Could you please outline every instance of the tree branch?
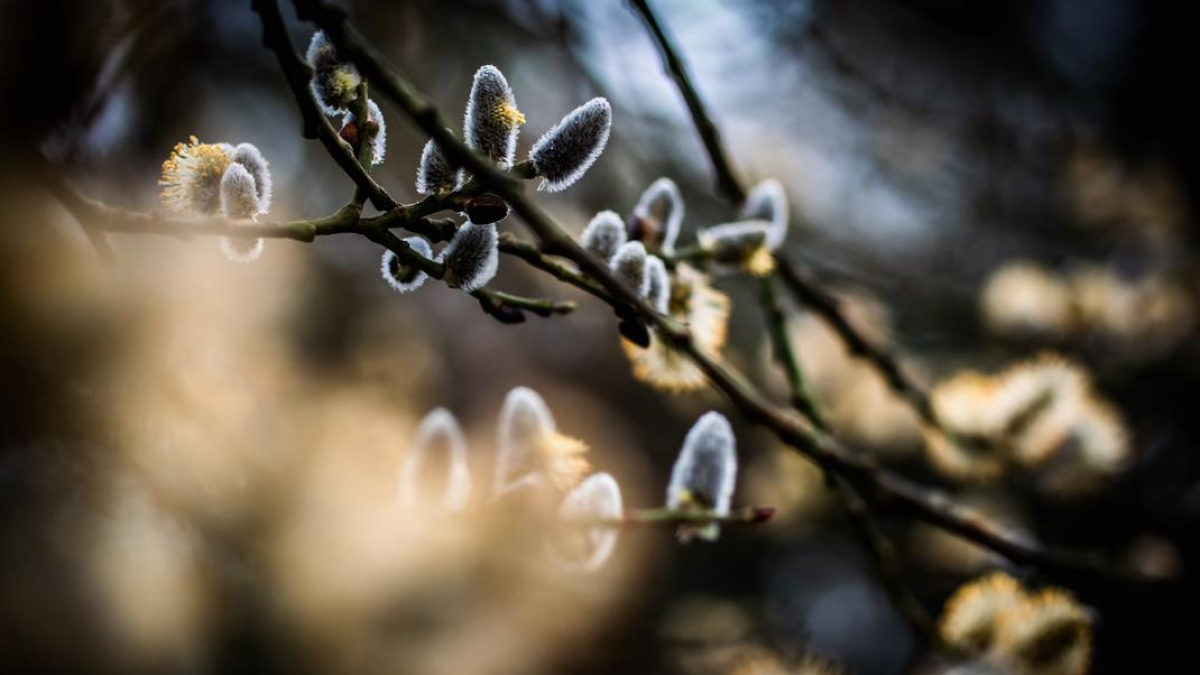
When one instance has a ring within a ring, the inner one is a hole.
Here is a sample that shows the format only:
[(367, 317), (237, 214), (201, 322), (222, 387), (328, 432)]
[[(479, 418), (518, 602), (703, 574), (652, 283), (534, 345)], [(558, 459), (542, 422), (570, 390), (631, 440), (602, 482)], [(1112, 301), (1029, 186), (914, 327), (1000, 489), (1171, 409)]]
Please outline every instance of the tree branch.
[(718, 190), (731, 202), (739, 205), (745, 200), (746, 192), (727, 157), (718, 127), (714, 123), (690, 78), (679, 54), (646, 0), (630, 0), (631, 5), (636, 9), (655, 41), (663, 61), (664, 67), (673, 80), (684, 99), (694, 123), (710, 158), (716, 173)]
[(340, 136), (320, 109), (309, 86), (313, 72), (292, 42), (276, 0), (251, 0), (252, 9), (259, 15), (263, 31), (262, 44), (275, 55), (302, 115), (304, 138), (319, 139), (330, 155), (376, 208), (382, 211), (388, 211), (396, 207), (396, 202), (385, 190), (374, 181), (360, 163), (353, 150)]
[[(932, 618), (905, 582), (899, 567), (895, 547), (885, 534), (866, 503), (853, 487), (821, 465), (826, 471), (826, 477), (844, 506), (864, 547), (870, 556), (885, 589), (900, 612), (932, 643), (942, 645), (941, 641)], [(829, 433), (830, 429), (815, 403), (806, 391), (801, 367), (787, 331), (786, 315), (772, 274), (762, 278), (760, 300), (772, 339), (773, 353), (787, 377), (793, 407), (813, 421), (814, 425), (823, 432)]]
[(711, 524), (752, 525), (765, 523), (774, 516), (775, 511), (774, 507), (750, 506), (734, 510), (725, 515), (717, 515), (709, 511), (662, 508), (640, 509), (626, 513), (623, 518), (605, 521), (601, 523), (614, 527), (625, 527), (633, 525), (690, 525)]
[(923, 388), (909, 378), (889, 349), (876, 345), (857, 330), (841, 310), (841, 302), (822, 288), (786, 258), (777, 255), (776, 265), (779, 276), (802, 305), (822, 317), (835, 332), (851, 353), (871, 363), (883, 377), (890, 388), (913, 408), (924, 422), (945, 432)]
[(514, 180), (479, 157), (445, 129), (445, 117), (372, 49), (347, 19), (345, 12), (322, 0), (293, 0), (302, 18), (310, 19), (323, 29), (342, 54), (354, 62), (379, 91), (395, 102), (427, 134), (434, 139), (450, 161), (466, 168), (481, 182), (507, 201), (538, 238), (544, 254), (563, 255), (608, 292), (612, 304), (625, 304), (657, 331), (660, 338), (690, 358), (749, 421), (769, 428), (785, 443), (829, 467), (879, 507), (933, 524), (996, 552), (1017, 564), (1037, 566), (1046, 574), (1080, 583), (1102, 583), (1116, 579), (1132, 581), (1093, 556), (1044, 547), (993, 528), (979, 514), (951, 501), (946, 495), (893, 474), (870, 458), (853, 453), (803, 419), (772, 404), (740, 374), (697, 349), (688, 328), (670, 317), (658, 314), (633, 289), (615, 277), (603, 263), (580, 247), (557, 223), (522, 194)]

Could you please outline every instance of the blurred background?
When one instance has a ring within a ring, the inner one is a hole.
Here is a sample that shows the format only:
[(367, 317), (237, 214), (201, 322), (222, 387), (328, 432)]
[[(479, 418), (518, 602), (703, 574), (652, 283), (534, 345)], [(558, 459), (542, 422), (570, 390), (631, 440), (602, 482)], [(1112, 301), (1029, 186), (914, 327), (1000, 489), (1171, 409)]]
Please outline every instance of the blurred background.
[[(744, 421), (714, 392), (664, 395), (633, 379), (609, 308), (504, 257), (495, 289), (579, 301), (575, 314), (504, 327), (480, 312), (477, 301), (437, 283), (401, 297), (379, 279), (379, 249), (365, 239), (337, 236), (309, 244), (273, 240), (255, 265), (230, 265), (213, 241), (110, 237), (118, 262), (103, 265), (75, 220), (41, 185), (44, 162), (93, 199), (139, 211), (159, 209), (157, 178), (173, 146), (187, 138), (258, 145), (276, 179), (271, 221), (325, 216), (347, 201), (353, 187), (318, 144), (299, 137), (299, 116), (247, 2), (228, 0), (1, 0), (0, 7), (0, 322), (0, 670), (7, 672), (205, 672), (748, 673), (768, 655), (787, 664), (815, 653), (858, 675), (941, 672), (953, 665), (896, 611), (817, 470)], [(1073, 491), (1036, 479), (971, 485), (930, 467), (913, 414), (814, 317), (801, 312), (789, 326), (815, 394), (847, 444), (927, 483), (947, 488), (1015, 534), (1092, 551), (1161, 584), (1075, 589), (1095, 615), (1095, 674), (1187, 662), (1200, 559), (1200, 426), (1191, 395), (1200, 379), (1195, 321), (1199, 112), (1182, 73), (1199, 56), (1183, 5), (1159, 0), (1032, 0), (962, 3), (951, 0), (659, 0), (652, 4), (679, 47), (745, 182), (776, 176), (788, 191), (793, 218), (785, 251), (841, 295), (858, 326), (904, 350), (906, 365), (930, 386), (966, 369), (991, 373), (1049, 348), (1082, 362), (1127, 429), (1128, 458), (1118, 475)], [(454, 120), (464, 106), (475, 69), (490, 62), (504, 71), (527, 118), (518, 153), (575, 106), (598, 94), (614, 104), (613, 136), (603, 157), (574, 189), (538, 201), (575, 233), (601, 208), (628, 214), (644, 188), (661, 175), (677, 181), (687, 204), (682, 243), (701, 228), (733, 219), (681, 100), (635, 12), (618, 0), (349, 2), (360, 29)], [(735, 420), (741, 465), (736, 503), (776, 505), (779, 517), (760, 528), (728, 528), (719, 543), (679, 546), (666, 528), (624, 532), (613, 562), (593, 580), (562, 579), (529, 558), (531, 523), (486, 515), (448, 524), (394, 514), (395, 474), (422, 414), (444, 405), (464, 423), (476, 485), (487, 485), (497, 414), (507, 390), (523, 384), (543, 393), (563, 432), (589, 442), (593, 464), (619, 478), (628, 506), (657, 506), (682, 438), (698, 414), (718, 408)], [(907, 580), (932, 614), (958, 585), (1004, 561), (924, 525), (884, 518)], [(750, 279), (717, 279), (734, 303), (725, 358), (785, 402)], [(398, 200), (414, 201), (413, 177), (425, 138), (385, 101), (387, 160), (374, 175)], [(284, 7), (298, 46), (313, 32)], [(526, 235), (514, 218), (501, 228)]]

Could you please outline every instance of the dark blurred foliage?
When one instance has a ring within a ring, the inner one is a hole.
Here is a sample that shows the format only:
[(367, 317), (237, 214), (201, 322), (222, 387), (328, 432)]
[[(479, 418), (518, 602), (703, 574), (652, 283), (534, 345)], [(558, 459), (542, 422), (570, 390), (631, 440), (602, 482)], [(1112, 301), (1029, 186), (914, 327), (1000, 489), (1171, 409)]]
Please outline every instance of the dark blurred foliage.
[[(796, 216), (789, 249), (832, 283), (869, 292), (889, 306), (900, 346), (917, 354), (936, 377), (969, 363), (999, 364), (1027, 350), (990, 340), (977, 317), (977, 291), (992, 268), (1013, 257), (1033, 257), (1064, 269), (1090, 259), (1133, 273), (1162, 270), (1180, 278), (1194, 299), (1200, 189), (1199, 112), (1188, 74), (1200, 56), (1187, 3), (1123, 0), (700, 2), (654, 2), (682, 50), (746, 177), (778, 176), (788, 188)], [(349, 183), (317, 145), (299, 138), (299, 118), (274, 61), (261, 47), (257, 18), (238, 0), (6, 0), (0, 4), (0, 200), (6, 213), (0, 236), (0, 440), (0, 670), (87, 669), (106, 636), (65, 561), (83, 552), (54, 538), (57, 519), (88, 506), (90, 480), (109, 450), (94, 435), (92, 372), (124, 330), (119, 320), (76, 315), (59, 323), (28, 299), (37, 279), (63, 274), (87, 255), (37, 182), (44, 157), (93, 197), (131, 208), (154, 209), (159, 166), (173, 145), (193, 133), (207, 140), (253, 141), (271, 158), (279, 197), (273, 220), (329, 213), (348, 195)], [(351, 2), (363, 31), (454, 118), (479, 64), (494, 63), (506, 73), (528, 118), (522, 148), (579, 102), (604, 94), (615, 105), (614, 135), (608, 151), (578, 188), (542, 201), (576, 232), (602, 207), (627, 212), (649, 181), (666, 174), (679, 181), (688, 205), (685, 232), (734, 217), (717, 196), (706, 157), (645, 33), (624, 3), (558, 0)], [(385, 303), (407, 338), (419, 331), (438, 354), (437, 375), (422, 390), (404, 393), (416, 411), (442, 404), (483, 426), (511, 386), (548, 380), (579, 390), (624, 422), (654, 486), (660, 485), (691, 418), (721, 401), (713, 394), (668, 399), (628, 378), (609, 309), (586, 301), (575, 315), (509, 327), (493, 324), (470, 300), (439, 287), (397, 301), (376, 278), (377, 252), (365, 242), (337, 240), (308, 247), (304, 306), (286, 338), (318, 373), (335, 379), (356, 368), (370, 308)], [(862, 675), (902, 673), (929, 662), (925, 646), (890, 605), (842, 518), (835, 514), (795, 535), (735, 531), (713, 546), (658, 547), (659, 560), (618, 616), (548, 672), (680, 672), (675, 650), (659, 631), (680, 599), (714, 595), (748, 607), (757, 637), (781, 647), (809, 643)], [(1191, 334), (1175, 350), (1132, 367), (1115, 367), (1081, 349), (1134, 428), (1139, 461), (1129, 474), (1097, 500), (1067, 505), (1022, 493), (1041, 540), (1120, 553), (1144, 534), (1165, 538), (1177, 552), (1184, 577), (1165, 591), (1089, 588), (1081, 596), (1099, 612), (1094, 673), (1138, 671), (1191, 662), (1189, 610), (1200, 595), (1200, 466), (1195, 449), (1200, 427), (1192, 395), (1200, 378), (1198, 343)], [(1091, 227), (1063, 194), (1073, 157), (1084, 147), (1098, 147), (1128, 175), (1159, 171), (1179, 193), (1165, 227)], [(288, 648), (245, 628), (262, 619), (251, 610), (230, 628), (217, 657), (180, 670), (262, 673), (297, 665), (272, 653)], [(423, 138), (387, 104), (390, 147), (379, 181), (408, 202)], [(763, 338), (750, 285), (733, 283), (732, 361), (756, 374)], [(906, 559), (904, 568), (922, 600), (934, 610), (964, 577), (931, 572)], [(553, 295), (560, 290), (505, 259), (498, 284), (506, 290)], [(735, 420), (744, 458), (774, 448), (767, 435)], [(934, 483), (938, 477), (910, 456), (896, 462), (906, 472)], [(909, 524), (887, 521), (888, 531), (904, 542)], [(292, 34), (301, 46), (311, 30), (295, 22)], [(46, 636), (78, 635), (69, 647)]]

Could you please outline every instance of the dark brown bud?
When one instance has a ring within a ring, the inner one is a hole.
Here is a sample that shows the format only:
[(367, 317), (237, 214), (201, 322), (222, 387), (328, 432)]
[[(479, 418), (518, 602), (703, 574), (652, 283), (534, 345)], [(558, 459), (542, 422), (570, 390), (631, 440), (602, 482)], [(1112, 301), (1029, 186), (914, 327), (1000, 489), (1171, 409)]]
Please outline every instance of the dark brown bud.
[(489, 224), (498, 222), (507, 217), (509, 210), (507, 203), (496, 195), (490, 193), (486, 193), (469, 199), (466, 204), (466, 212), (470, 221), (479, 224)]

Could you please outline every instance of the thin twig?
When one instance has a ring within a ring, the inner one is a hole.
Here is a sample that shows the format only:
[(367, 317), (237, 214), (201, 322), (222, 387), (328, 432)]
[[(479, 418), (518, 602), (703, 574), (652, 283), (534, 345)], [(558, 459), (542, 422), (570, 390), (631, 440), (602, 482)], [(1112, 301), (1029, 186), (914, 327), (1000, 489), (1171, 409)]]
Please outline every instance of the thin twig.
[(855, 328), (847, 316), (842, 312), (840, 301), (820, 286), (786, 258), (777, 255), (776, 266), (780, 277), (803, 306), (823, 318), (839, 337), (851, 353), (869, 362), (877, 369), (893, 392), (902, 397), (918, 414), (925, 423), (944, 431), (924, 389), (909, 377), (889, 349), (875, 344)]
[(396, 207), (396, 202), (385, 190), (374, 181), (359, 162), (352, 149), (340, 136), (320, 109), (310, 87), (312, 71), (292, 42), (277, 2), (273, 0), (251, 0), (252, 9), (259, 15), (263, 30), (262, 44), (275, 55), (302, 115), (304, 137), (319, 140), (339, 166), (363, 192), (376, 208), (382, 211), (388, 211)]
[(523, 310), (542, 317), (550, 317), (556, 315), (566, 315), (576, 310), (576, 303), (572, 301), (558, 301), (546, 298), (532, 298), (484, 288), (474, 291), (470, 294), (477, 298), (486, 312), (495, 316), (499, 313), (506, 317), (522, 316), (518, 313)]
[(611, 297), (605, 289), (584, 275), (559, 263), (543, 253), (537, 246), (521, 241), (510, 233), (500, 233), (500, 251), (524, 261), (533, 267), (549, 274), (558, 280), (576, 287), (596, 297), (609, 304), (613, 303)]
[(710, 511), (663, 508), (640, 509), (629, 512), (622, 518), (602, 522), (613, 527), (625, 527), (633, 525), (693, 525), (710, 524), (753, 525), (765, 523), (774, 516), (775, 511), (774, 507), (758, 506), (749, 506), (734, 510), (724, 515), (719, 515)]
[(745, 200), (746, 193), (726, 155), (719, 129), (713, 121), (689, 76), (679, 53), (646, 0), (631, 0), (631, 4), (638, 12), (655, 41), (667, 71), (674, 80), (685, 101), (694, 123), (711, 160), (716, 173), (718, 190), (731, 202), (739, 204)]
[[(855, 529), (872, 560), (885, 589), (900, 612), (932, 643), (937, 644), (941, 642), (933, 620), (905, 581), (900, 570), (895, 548), (874, 517), (868, 505), (852, 486), (827, 469), (826, 476), (845, 507)], [(762, 278), (760, 300), (772, 339), (773, 353), (786, 375), (793, 407), (812, 420), (817, 428), (827, 433), (831, 430), (805, 387), (802, 370), (787, 330), (787, 320), (773, 274)]]
[(810, 420), (821, 431), (829, 433), (829, 427), (812, 398), (808, 393), (804, 381), (801, 367), (788, 336), (786, 319), (778, 293), (774, 274), (761, 278), (760, 304), (763, 309), (771, 337), (775, 355), (781, 366), (788, 381), (790, 398), (793, 407)]
[[(797, 298), (827, 320), (852, 353), (866, 359), (878, 369), (891, 389), (912, 406), (924, 423), (942, 432), (947, 438), (976, 450), (997, 450), (997, 443), (980, 438), (967, 438), (942, 424), (923, 389), (906, 375), (895, 358), (884, 348), (873, 344), (857, 331), (840, 311), (838, 301), (786, 260), (778, 259), (784, 280)], [(717, 126), (698, 95), (696, 88), (683, 66), (681, 57), (648, 4), (648, 0), (630, 0), (658, 45), (670, 75), (687, 102), (697, 131), (701, 138), (717, 173), (722, 194), (735, 206), (741, 206), (746, 193), (721, 142)], [(706, 254), (701, 248), (682, 249), (675, 259), (703, 258)]]

